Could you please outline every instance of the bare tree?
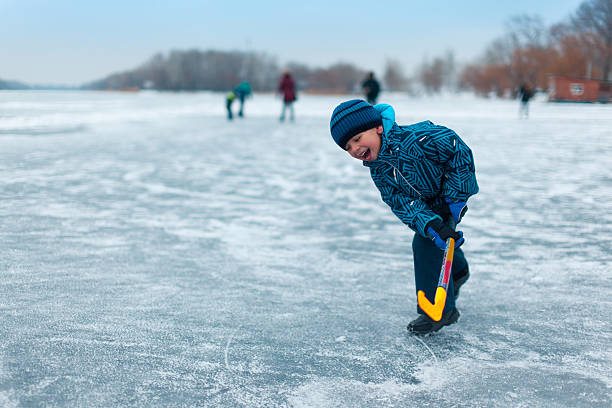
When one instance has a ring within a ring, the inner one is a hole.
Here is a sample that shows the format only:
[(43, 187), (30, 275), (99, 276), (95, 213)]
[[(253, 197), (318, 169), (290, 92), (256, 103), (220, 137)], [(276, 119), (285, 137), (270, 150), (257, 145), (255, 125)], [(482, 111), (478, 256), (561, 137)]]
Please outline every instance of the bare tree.
[(549, 68), (550, 72), (558, 75), (575, 76), (579, 77), (584, 76), (597, 78), (602, 77), (599, 65), (592, 66), (592, 61), (594, 60), (592, 47), (586, 46), (584, 36), (568, 23), (560, 23), (552, 26), (549, 31), (549, 40), (551, 47), (555, 52), (554, 59)]
[(383, 77), (383, 79), (386, 88), (391, 91), (402, 91), (406, 90), (407, 86), (407, 80), (404, 74), (403, 69), (401, 63), (397, 60), (390, 59), (386, 61), (386, 64)]
[(612, 63), (612, 0), (587, 0), (581, 4), (571, 20), (575, 28), (582, 34), (582, 38), (586, 45), (593, 51), (595, 60), (601, 67), (601, 71), (604, 79), (609, 79)]
[[(510, 91), (517, 89), (521, 83), (529, 82), (532, 86), (547, 87), (546, 75), (552, 55), (546, 29), (540, 17), (536, 15), (528, 15), (524, 14), (511, 17), (506, 24), (506, 30), (504, 35), (496, 39), (488, 46), (482, 59), (484, 65), (491, 68), (482, 71), (494, 76), (505, 75), (510, 80)], [(496, 88), (491, 90), (498, 94), (504, 91), (497, 88), (507, 81), (493, 80), (487, 82)]]
[(456, 90), (457, 86), (457, 71), (454, 52), (452, 50), (448, 50), (444, 58), (443, 73), (443, 77), (444, 85), (447, 89), (452, 90)]
[(511, 17), (506, 24), (506, 30), (507, 36), (514, 48), (539, 47), (543, 47), (546, 31), (544, 24), (541, 17), (537, 15), (532, 15), (522, 14)]
[(441, 57), (437, 57), (430, 63), (425, 61), (422, 65), (419, 73), (419, 77), (425, 89), (429, 93), (438, 93), (441, 89), (444, 82), (444, 61)]
[(492, 41), (485, 51), (481, 59), (483, 64), (488, 65), (496, 65), (509, 64), (511, 60), (511, 56), (514, 48), (510, 42), (507, 37), (501, 37)]

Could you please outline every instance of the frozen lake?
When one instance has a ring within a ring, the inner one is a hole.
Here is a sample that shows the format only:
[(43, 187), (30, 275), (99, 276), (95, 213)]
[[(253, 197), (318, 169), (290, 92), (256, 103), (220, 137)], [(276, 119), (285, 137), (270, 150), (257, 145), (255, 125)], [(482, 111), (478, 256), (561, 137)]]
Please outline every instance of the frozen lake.
[(296, 105), (297, 122), (279, 124), (280, 102), (271, 95), (258, 95), (247, 101), (244, 120), (226, 121), (223, 95), (211, 93), (182, 94), (65, 92), (0, 92), (0, 407), (207, 406), (211, 407), (612, 407), (612, 106), (532, 102), (530, 119), (518, 120), (518, 103), (461, 96), (419, 99), (393, 94), (381, 100), (395, 106), (398, 124), (407, 124), (428, 119), (456, 130), (474, 151), (480, 191), (469, 203), (470, 209), (462, 225), (472, 275), (459, 297), (460, 322), (424, 339), (408, 336), (405, 325), (417, 315), (411, 249), (412, 234), (381, 201), (365, 167), (342, 151), (331, 141), (328, 122), (333, 107), (345, 98), (301, 95)]

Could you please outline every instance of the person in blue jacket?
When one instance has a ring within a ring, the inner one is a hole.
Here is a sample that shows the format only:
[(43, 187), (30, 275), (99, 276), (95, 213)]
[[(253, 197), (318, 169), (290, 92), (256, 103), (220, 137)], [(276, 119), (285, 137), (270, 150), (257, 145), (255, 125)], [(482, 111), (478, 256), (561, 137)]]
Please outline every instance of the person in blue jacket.
[(416, 291), (423, 290), (428, 299), (433, 301), (440, 273), (446, 240), (450, 237), (455, 239), (455, 252), (445, 306), (441, 320), (437, 323), (431, 319), (417, 306), (419, 317), (409, 323), (408, 330), (415, 334), (428, 334), (458, 321), (459, 313), (455, 306), (455, 300), (459, 293), (459, 288), (469, 279), (469, 268), (463, 251), (459, 248), (464, 242), (463, 232), (455, 230), (467, 210), (467, 199), (478, 192), (472, 152), (462, 139), (451, 129), (426, 121), (406, 126), (399, 126), (395, 121), (395, 112), (391, 106), (384, 104), (373, 106), (363, 100), (355, 99), (341, 103), (334, 109), (330, 123), (330, 129), (333, 140), (352, 157), (361, 161), (370, 169), (370, 174), (384, 201), (399, 219), (415, 232), (412, 244), (413, 253)]
[[(239, 84), (233, 91), (233, 93), (240, 103), (238, 114), (239, 118), (244, 116), (244, 109), (245, 99), (250, 96), (252, 92), (250, 84), (245, 81)], [(229, 110), (231, 110), (231, 102), (230, 106)]]

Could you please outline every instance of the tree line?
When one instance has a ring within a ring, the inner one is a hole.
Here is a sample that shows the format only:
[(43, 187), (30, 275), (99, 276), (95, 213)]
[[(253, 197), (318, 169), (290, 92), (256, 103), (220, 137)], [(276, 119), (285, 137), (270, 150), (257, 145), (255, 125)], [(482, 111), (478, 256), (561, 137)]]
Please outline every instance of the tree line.
[[(539, 16), (522, 15), (514, 16), (507, 22), (504, 34), (490, 43), (480, 58), (459, 68), (452, 51), (423, 62), (411, 76), (406, 75), (401, 63), (396, 60), (387, 60), (381, 77), (384, 90), (417, 93), (437, 93), (444, 89), (457, 90), (471, 90), (480, 95), (514, 96), (522, 83), (538, 89), (547, 89), (550, 74), (610, 80), (612, 68), (612, 0), (586, 0), (565, 21), (546, 27)], [(87, 89), (151, 88), (161, 90), (204, 90), (227, 91), (243, 80), (248, 80), (255, 91), (275, 91), (282, 69), (274, 57), (264, 53), (232, 51), (207, 51), (191, 50), (157, 54), (137, 69), (113, 75), (86, 85)], [(301, 63), (288, 64), (298, 82), (298, 88), (314, 92), (356, 92), (367, 71), (352, 64), (340, 62), (325, 68), (313, 68)]]
[(583, 2), (567, 20), (546, 28), (540, 17), (524, 15), (513, 17), (508, 21), (505, 34), (490, 43), (480, 60), (465, 67), (461, 72), (458, 84), (461, 88), (470, 89), (481, 95), (513, 96), (520, 84), (525, 83), (539, 89), (548, 89), (548, 75), (552, 74), (606, 80), (611, 80), (612, 48), (612, 0), (588, 0)]
[[(149, 88), (159, 90), (172, 90), (185, 91), (200, 90), (229, 91), (242, 81), (248, 80), (254, 91), (275, 91), (283, 69), (277, 62), (276, 58), (265, 53), (240, 51), (190, 50), (185, 51), (175, 50), (165, 54), (159, 53), (136, 69), (111, 75), (103, 79), (83, 85), (87, 89), (110, 89)], [(366, 74), (364, 70), (347, 63), (338, 63), (326, 68), (312, 68), (300, 63), (289, 63), (287, 67), (291, 69), (300, 89), (306, 89), (316, 92), (349, 92), (355, 89)]]
[(29, 89), (29, 86), (24, 83), (16, 81), (8, 80), (4, 80), (0, 79), (0, 90), (14, 90)]
[[(195, 50), (174, 50), (166, 54), (158, 53), (136, 69), (110, 75), (102, 79), (83, 85), (83, 89), (108, 90), (135, 89), (147, 89), (181, 91), (209, 90), (216, 91), (229, 91), (242, 81), (248, 80), (254, 91), (275, 91), (278, 85), (278, 80), (284, 68), (289, 68), (297, 81), (299, 89), (315, 93), (346, 93), (359, 91), (363, 80), (369, 71), (349, 63), (339, 62), (326, 67), (311, 67), (303, 63), (293, 62), (281, 67), (277, 62), (276, 58), (265, 53), (255, 52), (210, 50), (205, 51)], [(407, 76), (400, 62), (396, 60), (388, 60), (385, 65), (382, 80), (384, 89), (391, 91), (406, 91), (413, 92), (421, 82), (427, 91), (439, 91), (442, 87), (457, 84), (452, 78), (456, 77), (453, 53), (449, 51), (446, 56), (434, 59), (430, 66), (426, 61), (422, 65), (416, 79)]]

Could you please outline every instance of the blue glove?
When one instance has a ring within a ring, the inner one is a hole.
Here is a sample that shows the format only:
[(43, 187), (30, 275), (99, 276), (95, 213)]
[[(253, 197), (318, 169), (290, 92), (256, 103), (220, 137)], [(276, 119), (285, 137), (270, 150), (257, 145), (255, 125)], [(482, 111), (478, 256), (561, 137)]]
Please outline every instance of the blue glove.
[(425, 229), (429, 236), (434, 242), (436, 246), (442, 250), (445, 250), (446, 246), (446, 241), (449, 237), (455, 239), (455, 248), (459, 248), (464, 242), (463, 233), (462, 231), (455, 231), (438, 219), (436, 219), (427, 223), (426, 229)]
[(468, 208), (465, 201), (458, 201), (454, 202), (449, 198), (445, 198), (445, 200), (448, 205), (449, 210), (454, 220), (457, 225), (468, 210)]

